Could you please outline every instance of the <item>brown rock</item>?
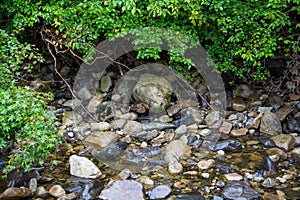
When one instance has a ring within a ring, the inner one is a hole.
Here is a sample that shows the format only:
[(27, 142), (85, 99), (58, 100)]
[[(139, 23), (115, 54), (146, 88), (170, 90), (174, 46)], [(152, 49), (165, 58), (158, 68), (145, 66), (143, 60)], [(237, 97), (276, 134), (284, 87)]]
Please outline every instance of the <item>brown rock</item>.
[(56, 185), (52, 186), (49, 190), (50, 195), (51, 195), (57, 198), (64, 196), (66, 193), (64, 189), (63, 190), (62, 186), (58, 185)]
[(287, 134), (281, 134), (276, 136), (275, 136), (271, 138), (274, 142), (276, 146), (283, 149), (287, 151), (291, 150), (293, 148), (295, 143), (295, 139), (291, 136)]
[(247, 128), (241, 128), (239, 129), (230, 131), (232, 132), (230, 133), (234, 136), (243, 136), (247, 134), (248, 130)]
[(238, 97), (233, 97), (232, 99), (231, 97), (232, 104), (232, 108), (237, 111), (244, 111), (246, 109), (246, 105), (243, 99)]
[(224, 121), (219, 129), (219, 132), (223, 134), (229, 134), (231, 130), (233, 125), (232, 124), (232, 123)]
[(0, 193), (0, 199), (22, 199), (28, 197), (31, 193), (30, 189), (26, 188), (10, 187), (11, 188), (7, 188), (1, 195)]

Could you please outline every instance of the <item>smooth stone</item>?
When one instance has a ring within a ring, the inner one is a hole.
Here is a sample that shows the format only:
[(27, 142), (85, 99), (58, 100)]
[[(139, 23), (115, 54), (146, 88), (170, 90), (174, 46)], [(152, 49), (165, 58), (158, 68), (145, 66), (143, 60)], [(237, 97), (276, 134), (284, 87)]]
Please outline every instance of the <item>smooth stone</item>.
[(74, 99), (70, 99), (72, 100), (68, 100), (63, 103), (63, 106), (66, 107), (76, 108), (77, 107), (80, 105), (80, 100)]
[(149, 146), (151, 147), (147, 147), (140, 149), (132, 149), (132, 152), (134, 156), (141, 158), (150, 158), (161, 154), (161, 149), (159, 147), (155, 146)]
[(85, 87), (84, 87), (80, 89), (77, 93), (78, 98), (82, 101), (84, 101), (92, 98), (93, 96), (89, 90)]
[(45, 188), (44, 186), (41, 186), (37, 187), (37, 190), (35, 194), (36, 197), (44, 198), (47, 197), (48, 193)]
[(182, 164), (176, 161), (169, 163), (168, 166), (168, 172), (173, 175), (176, 175), (182, 173), (183, 169), (183, 168)]
[(288, 119), (287, 122), (289, 130), (294, 133), (300, 133), (300, 117), (296, 117), (294, 118)]
[(87, 158), (78, 156), (76, 155), (72, 155), (69, 160), (70, 164), (70, 174), (78, 177), (85, 178), (89, 178), (94, 179), (100, 177), (102, 174), (98, 167), (91, 161)]
[(129, 169), (126, 168), (122, 170), (118, 175), (119, 178), (123, 180), (125, 180), (129, 178), (130, 178), (130, 177), (132, 173)]
[(32, 195), (36, 193), (37, 189), (37, 179), (35, 178), (31, 178), (29, 182), (29, 188), (31, 192)]
[(172, 128), (176, 127), (175, 126), (175, 125), (170, 123), (154, 122), (151, 122), (147, 123), (142, 123), (142, 130), (146, 131), (155, 130), (153, 129), (160, 130)]
[(288, 115), (294, 110), (294, 108), (290, 106), (286, 106), (286, 105), (282, 107), (275, 112), (275, 114), (279, 117), (277, 118), (281, 121), (285, 120)]
[(180, 126), (175, 130), (175, 134), (176, 136), (175, 137), (176, 139), (179, 138), (186, 133), (187, 133), (187, 126), (186, 125), (182, 125)]
[(229, 199), (248, 200), (256, 199), (260, 199), (261, 195), (255, 190), (249, 186), (247, 182), (235, 181), (233, 181), (227, 184), (222, 192), (222, 194), (225, 198)]
[(242, 148), (242, 144), (239, 142), (235, 140), (230, 140), (228, 141), (218, 142), (218, 143), (214, 145), (209, 147), (212, 151), (217, 151), (221, 150), (226, 151), (232, 151), (241, 150)]
[(1, 195), (0, 193), (0, 199), (21, 199), (25, 198), (24, 199), (30, 196), (31, 192), (31, 190), (30, 189), (21, 187), (22, 188), (14, 187), (9, 187), (11, 188), (7, 188)]
[(233, 110), (238, 111), (240, 112), (245, 110), (246, 108), (246, 104), (242, 98), (238, 97), (233, 97), (231, 98), (232, 104), (232, 106)]
[(252, 88), (251, 89), (248, 85), (242, 84), (240, 85), (236, 88), (236, 93), (237, 91), (238, 96), (246, 99), (250, 97), (254, 92)]
[(213, 125), (219, 120), (221, 116), (220, 117), (220, 112), (216, 111), (212, 111), (214, 112), (210, 112), (205, 118), (206, 123), (208, 126), (212, 126)]
[(136, 113), (130, 112), (128, 113), (123, 114), (119, 116), (118, 117), (118, 118), (128, 120), (136, 120), (138, 117)]
[(241, 174), (235, 173), (228, 173), (230, 174), (226, 174), (224, 175), (227, 180), (232, 181), (239, 181), (243, 179), (243, 176), (239, 175)]
[(171, 186), (165, 185), (161, 185), (157, 186), (152, 189), (148, 192), (148, 195), (149, 199), (162, 199), (167, 197), (172, 191), (170, 187)]
[(100, 122), (98, 123), (91, 123), (91, 130), (92, 132), (99, 131), (106, 131), (110, 129), (110, 124), (107, 122)]
[(98, 107), (103, 101), (103, 94), (99, 93), (97, 93), (89, 102), (88, 106), (87, 107), (88, 111), (92, 113), (95, 113)]
[(99, 132), (95, 132), (90, 135), (83, 140), (83, 143), (91, 146), (97, 150), (99, 150), (105, 147), (106, 147), (111, 144), (118, 141), (119, 137), (119, 136), (116, 132), (108, 131), (101, 131)]
[(270, 111), (274, 108), (272, 107), (259, 107), (258, 110), (259, 113), (263, 114), (267, 112), (272, 112)]
[(144, 188), (147, 189), (154, 186), (154, 181), (150, 178), (147, 176), (140, 176), (138, 179), (139, 182), (143, 184)]
[(186, 110), (186, 115), (191, 115), (192, 119), (193, 122), (197, 124), (199, 124), (203, 122), (203, 118), (204, 118), (203, 114), (201, 113), (199, 109), (192, 107), (188, 107)]
[(115, 130), (118, 129), (122, 129), (127, 122), (127, 120), (123, 119), (117, 119), (113, 120), (110, 124), (111, 128)]
[(260, 128), (260, 132), (270, 135), (277, 135), (282, 133), (282, 130), (281, 123), (276, 114), (269, 111), (265, 112), (261, 120)]
[(115, 162), (120, 160), (121, 156), (122, 156), (126, 153), (125, 151), (129, 143), (122, 141), (120, 142), (114, 143), (104, 148), (98, 152), (93, 155), (95, 158), (105, 163)]
[(176, 196), (175, 199), (176, 200), (205, 200), (205, 197), (200, 195), (201, 194), (180, 194)]
[(112, 81), (110, 76), (106, 75), (104, 76), (100, 79), (100, 90), (103, 92), (108, 92), (110, 88), (112, 85)]
[(127, 200), (131, 199), (138, 200), (144, 200), (143, 188), (142, 184), (133, 180), (117, 180), (115, 181), (111, 181), (105, 188), (101, 193), (99, 196), (100, 199), (113, 200), (117, 200), (115, 199), (122, 200)]
[(241, 129), (237, 129), (231, 130), (231, 135), (236, 136), (243, 136), (247, 134), (248, 130), (247, 128), (239, 128)]
[(74, 124), (78, 124), (76, 125), (80, 124), (81, 120), (82, 122), (82, 116), (77, 113), (73, 112), (69, 111), (71, 112), (65, 112), (62, 119), (62, 125), (71, 126)]
[(205, 172), (204, 172), (200, 174), (202, 175), (201, 176), (206, 179), (210, 177), (210, 174)]
[(163, 115), (159, 117), (158, 120), (160, 122), (164, 123), (168, 123), (173, 121), (173, 118), (167, 115)]
[(276, 146), (285, 150), (285, 151), (289, 151), (290, 150), (294, 147), (295, 141), (294, 137), (291, 136), (286, 134), (282, 134), (275, 136), (271, 138), (274, 142)]
[(224, 121), (219, 129), (219, 132), (223, 134), (229, 134), (233, 126), (232, 123), (225, 121)]
[(134, 121), (127, 121), (127, 122), (124, 127), (124, 133), (127, 135), (135, 136), (139, 133), (143, 131), (143, 127), (141, 123)]
[(178, 161), (181, 157), (185, 155), (187, 156), (191, 154), (191, 148), (186, 144), (187, 142), (182, 139), (178, 139), (180, 140), (174, 140), (172, 141), (166, 146), (164, 159), (167, 163), (178, 162)]
[(271, 172), (277, 171), (276, 170), (275, 166), (273, 162), (270, 158), (266, 156), (267, 157), (265, 157), (261, 160), (259, 168), (266, 171)]
[(61, 68), (60, 73), (63, 77), (67, 76), (71, 70), (71, 68), (67, 66), (65, 66)]
[(62, 186), (58, 185), (56, 185), (52, 186), (49, 190), (49, 194), (54, 197), (58, 198), (64, 196), (66, 193)]
[(202, 160), (197, 163), (198, 170), (199, 169), (201, 170), (208, 169), (214, 166), (215, 162), (213, 159), (209, 159), (207, 160)]

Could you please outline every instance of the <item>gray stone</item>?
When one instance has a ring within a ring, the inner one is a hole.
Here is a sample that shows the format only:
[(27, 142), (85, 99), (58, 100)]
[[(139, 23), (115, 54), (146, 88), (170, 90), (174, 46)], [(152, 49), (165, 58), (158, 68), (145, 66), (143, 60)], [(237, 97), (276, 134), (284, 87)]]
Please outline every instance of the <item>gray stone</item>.
[(84, 101), (92, 98), (93, 96), (91, 92), (85, 87), (84, 87), (80, 89), (77, 93), (78, 98), (82, 101)]
[(110, 124), (107, 122), (100, 122), (98, 123), (91, 123), (91, 130), (92, 132), (101, 131), (105, 131), (110, 129)]
[(65, 66), (61, 68), (60, 73), (63, 77), (67, 76), (71, 70), (71, 68), (67, 66)]
[(185, 139), (181, 139), (177, 140), (174, 140), (172, 141), (166, 146), (164, 159), (167, 163), (178, 162), (178, 161), (182, 156), (186, 155), (186, 156), (191, 154), (191, 150), (189, 146), (185, 143), (187, 142), (183, 140)]
[(103, 174), (101, 172), (98, 168), (93, 162), (88, 159), (84, 157), (81, 157), (76, 155), (72, 155), (70, 158), (70, 174), (78, 177), (85, 178), (89, 178), (94, 179), (99, 177)]
[(285, 120), (288, 115), (294, 110), (294, 108), (290, 106), (283, 106), (282, 108), (278, 109), (275, 113), (278, 117), (280, 121), (281, 121)]
[(80, 124), (80, 123), (82, 120), (82, 116), (77, 113), (73, 112), (69, 111), (71, 112), (65, 112), (63, 117), (62, 120), (62, 125), (70, 126), (74, 124)]
[(31, 178), (29, 182), (29, 188), (31, 192), (32, 195), (36, 193), (37, 189), (37, 179), (35, 178)]
[(80, 104), (80, 100), (74, 99), (70, 99), (72, 100), (68, 100), (63, 103), (63, 106), (68, 107), (70, 107), (74, 109), (75, 108), (79, 106)]
[(214, 166), (215, 162), (213, 159), (209, 159), (207, 160), (202, 160), (197, 163), (198, 168), (201, 170), (208, 169)]
[(269, 111), (268, 111), (266, 112), (265, 112), (261, 120), (260, 128), (260, 132), (271, 135), (277, 135), (282, 133), (282, 129), (280, 120), (278, 119), (277, 115)]
[(62, 186), (58, 185), (56, 185), (52, 186), (49, 190), (49, 194), (54, 197), (58, 198), (64, 196), (66, 193)]
[(171, 186), (164, 185), (160, 185), (158, 186), (157, 186), (152, 189), (148, 192), (149, 199), (163, 199), (167, 197), (172, 191), (170, 187)]
[(89, 102), (88, 106), (87, 107), (88, 111), (92, 113), (95, 113), (98, 107), (103, 101), (103, 94), (99, 93), (97, 93)]
[(186, 109), (186, 113), (187, 115), (191, 115), (192, 117), (193, 122), (199, 124), (203, 122), (203, 118), (204, 118), (203, 114), (199, 111), (199, 109), (192, 107), (190, 107)]
[(179, 138), (187, 132), (187, 128), (186, 125), (182, 125), (180, 126), (175, 130), (176, 138)]
[(272, 110), (274, 108), (272, 107), (259, 107), (258, 110), (259, 113), (263, 114), (267, 112)]
[(134, 121), (127, 121), (127, 122), (124, 127), (124, 132), (126, 135), (130, 135), (134, 136), (143, 131), (143, 128), (141, 123)]
[(113, 200), (117, 200), (115, 199), (122, 200), (127, 200), (131, 199), (138, 200), (144, 200), (143, 189), (143, 188), (142, 184), (133, 180), (117, 180), (115, 181), (111, 181), (105, 188), (101, 193), (99, 197), (100, 199)]
[(283, 149), (287, 151), (291, 150), (294, 146), (295, 142), (295, 140), (292, 136), (285, 134), (281, 134), (276, 136), (275, 136), (271, 138), (274, 142), (276, 146)]
[(139, 103), (145, 103), (149, 105), (150, 106), (150, 110), (152, 110), (156, 113), (160, 113), (167, 105), (169, 103), (171, 94), (173, 91), (172, 85), (164, 78), (151, 74), (142, 74), (133, 89), (133, 98)]
[(123, 119), (117, 119), (113, 120), (110, 124), (111, 128), (115, 130), (118, 129), (122, 129), (127, 122), (127, 120)]
[(7, 188), (1, 195), (0, 193), (0, 199), (24, 199), (28, 197), (31, 193), (30, 189), (26, 188), (10, 187), (11, 188)]
[(242, 84), (238, 86), (236, 90), (236, 91), (238, 95), (239, 96), (243, 98), (248, 98), (252, 95), (253, 95), (254, 92), (252, 88), (251, 89), (248, 85)]
[(221, 116), (220, 117), (220, 112), (216, 111), (212, 111), (214, 112), (210, 112), (205, 118), (205, 120), (208, 126), (211, 126), (218, 122), (218, 120), (219, 120)]
[(257, 191), (253, 189), (245, 182), (236, 181), (232, 181), (226, 185), (222, 193), (223, 196), (227, 199), (232, 199), (245, 200), (260, 199), (260, 195), (261, 196)]
[(112, 85), (112, 81), (110, 76), (106, 75), (104, 76), (100, 79), (100, 90), (103, 92), (108, 92), (110, 88)]
[(179, 104), (175, 104), (171, 106), (167, 109), (167, 114), (170, 116), (172, 116), (176, 114), (180, 111), (181, 111), (182, 107), (183, 106)]
[(168, 123), (173, 121), (173, 118), (167, 115), (163, 115), (161, 116), (157, 119), (159, 122), (165, 123)]
[(128, 113), (123, 114), (119, 116), (118, 117), (118, 118), (128, 120), (136, 120), (137, 118), (137, 114), (135, 113), (130, 112)]
[(97, 150), (101, 150), (102, 148), (106, 147), (111, 144), (118, 141), (119, 137), (119, 136), (116, 132), (108, 131), (101, 131), (99, 132), (95, 132), (87, 137), (83, 140), (83, 143), (91, 146), (95, 149)]
[(296, 117), (294, 118), (288, 119), (287, 122), (289, 130), (294, 133), (300, 133), (300, 117)]
[(147, 123), (143, 123), (142, 125), (142, 129), (145, 131), (153, 130), (155, 129), (160, 130), (170, 128), (174, 128), (175, 126), (175, 125), (170, 123), (154, 122), (151, 122)]

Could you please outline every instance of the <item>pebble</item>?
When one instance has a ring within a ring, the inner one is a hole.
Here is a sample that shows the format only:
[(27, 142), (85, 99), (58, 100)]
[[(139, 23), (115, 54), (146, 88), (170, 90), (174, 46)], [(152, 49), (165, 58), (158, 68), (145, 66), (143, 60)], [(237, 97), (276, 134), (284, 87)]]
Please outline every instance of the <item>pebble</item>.
[(243, 179), (243, 176), (239, 175), (241, 174), (233, 173), (228, 173), (230, 174), (226, 174), (224, 175), (227, 180), (230, 181), (239, 181)]
[(141, 123), (134, 121), (127, 121), (127, 122), (124, 127), (124, 132), (126, 135), (130, 135), (134, 136), (143, 131), (143, 128)]
[(212, 111), (214, 112), (210, 112), (205, 118), (205, 121), (208, 126), (212, 126), (213, 125), (219, 120), (221, 116), (220, 117), (220, 112), (216, 111)]
[(52, 186), (49, 190), (49, 194), (54, 197), (58, 198), (64, 196), (66, 193), (64, 189), (63, 190), (62, 186), (58, 185), (56, 185)]
[(232, 129), (230, 133), (234, 136), (243, 136), (247, 134), (248, 130), (247, 128), (241, 128), (239, 129), (233, 130)]
[(47, 197), (48, 193), (44, 187), (45, 186), (41, 186), (37, 187), (37, 189), (36, 194), (35, 192), (36, 197), (44, 198)]
[(292, 136), (285, 134), (282, 134), (275, 136), (271, 138), (274, 142), (276, 146), (285, 150), (286, 151), (288, 151), (292, 149), (293, 147), (294, 149), (295, 140)]
[(222, 192), (223, 196), (228, 199), (238, 199), (245, 200), (260, 199), (260, 197), (261, 195), (255, 190), (249, 186), (247, 182), (237, 181), (233, 181), (227, 184)]
[(169, 162), (168, 169), (169, 173), (174, 175), (179, 174), (183, 171), (183, 167), (181, 163), (177, 162), (171, 162), (170, 164)]
[(149, 199), (163, 199), (167, 197), (172, 191), (171, 188), (167, 185), (160, 185), (158, 186), (157, 186), (152, 189), (148, 192), (148, 195)]
[(36, 193), (37, 189), (37, 179), (35, 178), (31, 178), (29, 182), (29, 188), (31, 192), (32, 195)]
[(224, 121), (219, 129), (219, 132), (223, 134), (229, 134), (233, 126), (232, 123), (225, 121)]
[(266, 111), (263, 116), (261, 120), (260, 127), (260, 132), (265, 133), (271, 135), (277, 135), (282, 133), (282, 129), (280, 120), (278, 119), (277, 115), (269, 111)]
[(204, 172), (200, 174), (202, 175), (201, 176), (206, 179), (210, 177), (209, 173)]
[(91, 123), (90, 128), (91, 126), (91, 130), (92, 132), (99, 131), (105, 131), (110, 129), (110, 124), (107, 122), (100, 122), (98, 123)]
[(215, 162), (213, 159), (209, 159), (207, 160), (202, 160), (197, 163), (198, 168), (201, 170), (208, 169), (214, 166)]
[(246, 109), (246, 105), (243, 99), (239, 97), (233, 97), (231, 98), (232, 104), (232, 106), (233, 110), (238, 111), (240, 112), (245, 110)]

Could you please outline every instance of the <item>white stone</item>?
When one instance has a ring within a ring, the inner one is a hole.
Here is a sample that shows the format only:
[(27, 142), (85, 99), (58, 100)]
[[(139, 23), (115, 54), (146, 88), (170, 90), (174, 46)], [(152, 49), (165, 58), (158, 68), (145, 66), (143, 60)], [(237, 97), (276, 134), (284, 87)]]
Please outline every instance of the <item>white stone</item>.
[(102, 175), (101, 171), (99, 169), (93, 162), (88, 159), (84, 157), (81, 157), (76, 155), (72, 155), (69, 160), (70, 162), (70, 174), (78, 177), (85, 178), (89, 178), (93, 179), (97, 178)]

